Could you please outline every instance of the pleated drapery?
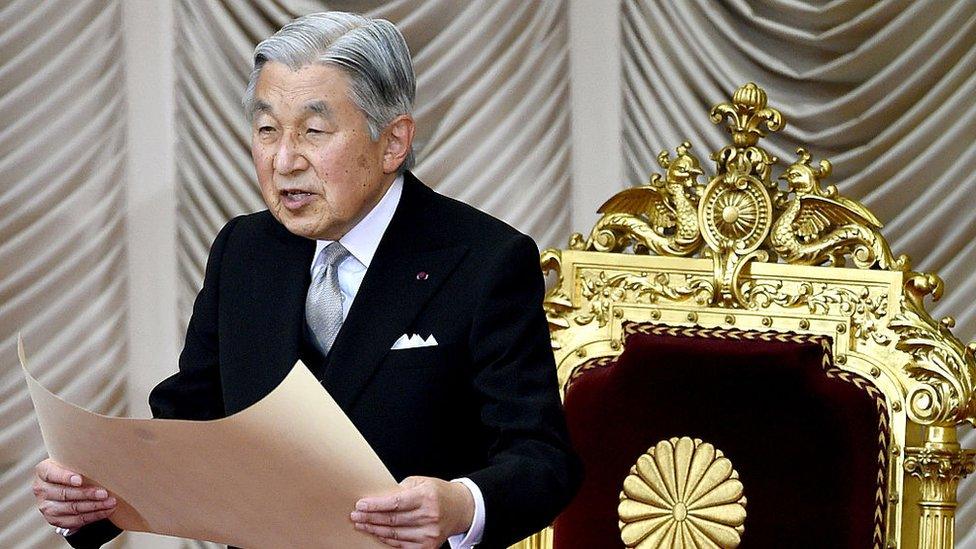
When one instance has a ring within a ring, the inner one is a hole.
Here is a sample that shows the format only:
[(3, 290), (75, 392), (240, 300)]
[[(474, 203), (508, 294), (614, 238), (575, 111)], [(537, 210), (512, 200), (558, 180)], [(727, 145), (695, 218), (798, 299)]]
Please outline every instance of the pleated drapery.
[(976, 272), (976, 146), (976, 1), (846, 0), (817, 7), (791, 0), (700, 2), (624, 2), (622, 18), (624, 81), (624, 149), (627, 175), (633, 183), (643, 183), (652, 169), (661, 172), (655, 156), (687, 139), (703, 160), (730, 140), (724, 127), (712, 124), (707, 115), (712, 105), (726, 99), (735, 88), (752, 80), (768, 91), (771, 105), (780, 109), (788, 121), (786, 128), (762, 141), (780, 161), (779, 171), (797, 158), (796, 147), (806, 146), (817, 160), (828, 157), (835, 169), (825, 184), (836, 184), (843, 194), (862, 200), (885, 224), (883, 231), (896, 253), (908, 253), (916, 269), (941, 273), (947, 283), (946, 298), (933, 308), (934, 316), (953, 315), (958, 322), (955, 333), (967, 341), (976, 335)]
[[(976, 2), (968, 0), (842, 0), (806, 3), (796, 0), (697, 0), (667, 1), (622, 2), (623, 108), (623, 148), (627, 175), (634, 184), (644, 183), (651, 171), (661, 172), (655, 156), (687, 140), (706, 165), (708, 155), (730, 141), (724, 127), (712, 124), (707, 115), (711, 107), (745, 82), (755, 82), (767, 91), (771, 105), (780, 109), (788, 122), (786, 128), (762, 141), (781, 162), (774, 175), (796, 159), (796, 147), (805, 146), (817, 160), (828, 157), (835, 169), (825, 184), (836, 184), (842, 194), (862, 200), (886, 226), (882, 230), (896, 253), (910, 254), (914, 269), (938, 273), (946, 280), (946, 297), (930, 308), (935, 319), (949, 314), (958, 321), (954, 333), (966, 343), (976, 337), (976, 62)], [(970, 477), (960, 485), (956, 527), (958, 547), (976, 547), (976, 478)], [(961, 438), (963, 446), (976, 448), (976, 433), (967, 429)]]
[(50, 1), (18, 0), (0, 6), (0, 220), (0, 481), (0, 547), (19, 548), (61, 547), (65, 545), (41, 519), (29, 488), (34, 466), (46, 456), (16, 352), (17, 333), (22, 333), (35, 377), (62, 396), (101, 413), (121, 414), (125, 408), (126, 318), (126, 264), (124, 224), (125, 95), (119, 83), (123, 78), (120, 2), (103, 0)]

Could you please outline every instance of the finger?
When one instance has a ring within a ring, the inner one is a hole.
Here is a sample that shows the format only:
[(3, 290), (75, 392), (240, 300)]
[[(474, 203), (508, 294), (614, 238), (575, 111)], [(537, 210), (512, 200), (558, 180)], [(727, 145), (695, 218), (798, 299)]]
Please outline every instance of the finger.
[(411, 511), (385, 512), (367, 512), (355, 511), (350, 514), (351, 520), (356, 523), (365, 523), (383, 526), (397, 527), (398, 526), (402, 527), (419, 526), (429, 524), (434, 521), (430, 514), (421, 509), (416, 509)]
[[(397, 539), (386, 538), (375, 535), (373, 536), (375, 537), (385, 544), (390, 546), (403, 548), (418, 549), (422, 549), (424, 546), (422, 542), (402, 539), (402, 536), (407, 535), (406, 533), (400, 534), (401, 538)], [(438, 548), (440, 545), (437, 545)]]
[(389, 546), (402, 548), (403, 549), (423, 549), (426, 547), (440, 547), (440, 545), (429, 545), (425, 546), (422, 542), (411, 542), (400, 540), (393, 540), (377, 537), (381, 542)]
[(83, 515), (87, 513), (115, 508), (117, 503), (114, 497), (100, 501), (82, 501), (58, 502), (50, 501), (43, 505), (42, 512), (45, 516), (62, 516)]
[(414, 510), (420, 507), (422, 499), (417, 491), (409, 490), (404, 490), (397, 493), (386, 496), (363, 498), (356, 503), (356, 510), (362, 512), (406, 511)]
[(49, 483), (72, 486), (81, 486), (83, 482), (82, 476), (58, 465), (54, 462), (50, 460), (46, 460), (39, 463), (36, 467), (37, 476), (42, 480)]
[(432, 479), (429, 477), (415, 476), (405, 477), (405, 479), (399, 483), (402, 488), (412, 488), (426, 483)]
[(421, 543), (413, 542), (409, 542), (401, 540), (394, 540), (378, 537), (375, 539), (377, 539), (386, 545), (391, 547), (395, 547), (403, 549), (424, 549), (424, 545)]
[(427, 529), (420, 527), (392, 527), (372, 524), (356, 523), (355, 528), (361, 531), (364, 531), (380, 538), (384, 543), (388, 543), (394, 542), (400, 544), (399, 546), (410, 546), (414, 544), (418, 544), (431, 539), (431, 534)]
[(109, 510), (96, 511), (79, 515), (75, 515), (55, 517), (46, 517), (51, 525), (64, 528), (72, 529), (79, 528), (86, 525), (109, 517), (116, 509), (107, 509)]
[(73, 501), (96, 500), (104, 500), (110, 497), (106, 489), (97, 487), (81, 488), (73, 488), (55, 484), (43, 484), (41, 488), (40, 496), (44, 499), (54, 501)]

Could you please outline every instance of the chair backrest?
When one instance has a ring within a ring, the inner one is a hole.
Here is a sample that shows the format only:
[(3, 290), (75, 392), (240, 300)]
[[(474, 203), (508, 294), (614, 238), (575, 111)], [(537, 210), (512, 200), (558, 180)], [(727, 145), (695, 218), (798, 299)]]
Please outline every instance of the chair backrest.
[(727, 122), (733, 142), (712, 154), (716, 174), (707, 177), (689, 142), (658, 156), (664, 174), (653, 174), (648, 184), (619, 192), (600, 207), (602, 216), (588, 235), (573, 234), (568, 249), (543, 251), (542, 266), (556, 277), (544, 301), (570, 428), (588, 469), (582, 492), (550, 530), (519, 544), (523, 548), (622, 547), (693, 546), (742, 547), (952, 547), (956, 484), (974, 469), (974, 455), (958, 446), (955, 427), (976, 417), (974, 344), (966, 346), (951, 334), (952, 318), (935, 321), (925, 310), (924, 297), (941, 298), (943, 283), (937, 275), (912, 271), (907, 256), (894, 256), (880, 231), (882, 224), (866, 207), (821, 183), (832, 171), (827, 159), (815, 163), (803, 148), (775, 181), (776, 158), (759, 145), (760, 138), (785, 126), (783, 114), (767, 105), (766, 92), (750, 82), (709, 113), (713, 123)]
[(831, 363), (829, 339), (802, 334), (765, 337), (763, 332), (698, 328), (674, 333), (670, 327), (625, 322), (626, 346), (620, 357), (611, 363), (596, 363), (570, 381), (564, 404), (574, 444), (588, 471), (580, 494), (555, 523), (555, 547), (623, 547), (622, 538), (633, 543), (644, 539), (649, 547), (673, 547), (672, 537), (741, 540), (741, 547), (794, 547), (867, 548), (879, 542), (886, 499), (887, 440), (890, 432), (883, 395), (866, 384), (857, 385)]

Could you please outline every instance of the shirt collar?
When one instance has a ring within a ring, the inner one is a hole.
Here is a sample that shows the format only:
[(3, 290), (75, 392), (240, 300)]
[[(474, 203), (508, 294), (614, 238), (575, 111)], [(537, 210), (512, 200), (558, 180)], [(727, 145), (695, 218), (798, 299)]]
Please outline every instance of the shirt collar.
[[(363, 266), (368, 268), (379, 245), (381, 239), (393, 217), (402, 193), (404, 179), (402, 173), (394, 181), (379, 202), (349, 231), (338, 240)], [(313, 266), (321, 251), (334, 241), (328, 240), (317, 240), (315, 254), (313, 258)]]

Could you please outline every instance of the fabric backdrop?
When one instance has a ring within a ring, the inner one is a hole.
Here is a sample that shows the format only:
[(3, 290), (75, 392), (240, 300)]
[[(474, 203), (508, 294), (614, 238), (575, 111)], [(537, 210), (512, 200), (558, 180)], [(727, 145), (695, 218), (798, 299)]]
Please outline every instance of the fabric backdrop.
[[(965, 0), (839, 0), (811, 2), (796, 0), (658, 0), (621, 2), (624, 120), (621, 141), (629, 182), (641, 184), (657, 167), (655, 155), (688, 139), (703, 158), (728, 140), (723, 129), (708, 122), (707, 111), (745, 81), (756, 81), (788, 118), (788, 127), (765, 142), (779, 158), (790, 161), (799, 143), (835, 164), (831, 179), (847, 196), (862, 199), (879, 217), (896, 253), (909, 253), (918, 269), (939, 272), (947, 282), (946, 296), (933, 313), (957, 317), (956, 334), (967, 342), (976, 335), (976, 222), (976, 102), (976, 2)], [(620, 182), (570, 181), (570, 74), (568, 41), (567, 0), (458, 2), (453, 0), (317, 1), (305, 0), (176, 0), (178, 232), (181, 325), (185, 325), (212, 238), (227, 218), (262, 208), (248, 156), (248, 136), (239, 104), (254, 44), (295, 15), (331, 8), (363, 12), (395, 21), (406, 36), (418, 71), (418, 175), (438, 190), (481, 207), (535, 237), (540, 246), (565, 245), (569, 232), (590, 229), (570, 226), (569, 197), (574, 186), (593, 185), (615, 189)], [(27, 488), (32, 466), (45, 455), (14, 351), (17, 331), (22, 332), (41, 381), (75, 403), (109, 415), (123, 412), (126, 353), (124, 214), (125, 103), (118, 0), (0, 0), (0, 229), (0, 547), (63, 547), (43, 524)], [(976, 480), (967, 480), (961, 488), (957, 532), (961, 547), (976, 547)], [(976, 436), (968, 433), (963, 442), (976, 448)]]
[[(976, 2), (969, 0), (841, 0), (818, 2), (789, 0), (683, 0), (622, 3), (623, 107), (623, 147), (628, 177), (637, 184), (646, 181), (650, 168), (661, 171), (656, 162), (658, 152), (688, 140), (703, 160), (730, 140), (724, 126), (713, 125), (707, 116), (712, 105), (727, 99), (738, 86), (751, 81), (766, 89), (771, 105), (780, 109), (787, 120), (786, 128), (762, 141), (781, 162), (774, 175), (797, 158), (795, 148), (805, 145), (817, 160), (827, 157), (833, 164), (833, 174), (828, 180), (847, 196), (862, 200), (885, 225), (883, 231), (895, 252), (911, 255), (914, 269), (939, 273), (946, 282), (946, 296), (930, 310), (936, 319), (949, 314), (959, 322), (953, 332), (966, 343), (976, 336), (976, 97)], [(960, 547), (976, 547), (976, 477), (969, 477), (960, 485), (956, 532)], [(976, 448), (976, 433), (968, 429), (961, 438), (964, 446)]]
[(35, 464), (46, 456), (15, 350), (18, 333), (22, 334), (34, 374), (40, 381), (66, 398), (101, 413), (117, 414), (125, 410), (126, 342), (126, 264), (124, 222), (125, 95), (120, 85), (124, 70), (117, 53), (122, 47), (119, 1), (96, 0), (63, 2), (24, 0), (0, 4), (0, 548), (57, 547), (60, 543), (35, 509), (28, 483)]

